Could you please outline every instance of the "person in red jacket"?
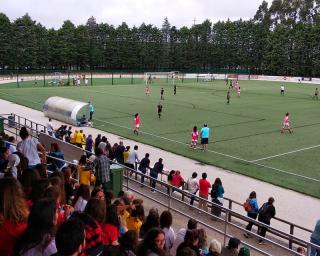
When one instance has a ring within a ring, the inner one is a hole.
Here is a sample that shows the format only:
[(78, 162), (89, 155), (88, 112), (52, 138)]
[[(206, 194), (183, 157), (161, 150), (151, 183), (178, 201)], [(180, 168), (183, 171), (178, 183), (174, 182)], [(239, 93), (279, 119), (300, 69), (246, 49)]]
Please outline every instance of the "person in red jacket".
[(13, 251), (16, 243), (20, 236), (24, 231), (27, 227), (27, 221), (29, 212), (22, 188), (20, 184), (16, 179), (12, 178), (4, 178), (0, 180), (0, 255), (5, 256), (13, 255)]
[(208, 200), (209, 190), (211, 187), (211, 185), (209, 181), (207, 181), (207, 175), (206, 173), (202, 173), (202, 179), (199, 180), (199, 194), (200, 198), (206, 199), (204, 200), (199, 200), (199, 208), (205, 210), (203, 211), (208, 211), (207, 202), (205, 200)]

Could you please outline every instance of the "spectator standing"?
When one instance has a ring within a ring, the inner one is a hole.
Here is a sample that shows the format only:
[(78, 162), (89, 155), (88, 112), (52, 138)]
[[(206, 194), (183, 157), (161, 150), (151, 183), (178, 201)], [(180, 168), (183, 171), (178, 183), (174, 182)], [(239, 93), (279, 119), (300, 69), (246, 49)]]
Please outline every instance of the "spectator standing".
[(172, 227), (172, 215), (170, 211), (163, 211), (160, 217), (160, 226), (165, 234), (165, 249), (168, 254), (173, 246), (176, 236), (174, 231)]
[(115, 159), (116, 159), (118, 163), (123, 165), (124, 163), (124, 159), (123, 154), (125, 150), (125, 148), (123, 144), (123, 141), (120, 141), (118, 146), (116, 148), (114, 153), (115, 157)]
[[(146, 153), (144, 158), (140, 161), (139, 170), (142, 174), (145, 174), (147, 173), (147, 169), (150, 169), (150, 164), (149, 153)], [(141, 176), (141, 187), (143, 187), (144, 179), (145, 177), (142, 175)]]
[(238, 256), (238, 254), (239, 246), (241, 242), (238, 238), (233, 237), (229, 239), (228, 246), (222, 248), (221, 255), (222, 256)]
[[(90, 101), (88, 102), (89, 106), (89, 115), (90, 113), (89, 121), (91, 122), (93, 117), (94, 111), (94, 106), (93, 105)], [(86, 81), (88, 81), (87, 79)]]
[[(212, 184), (211, 194), (211, 198), (213, 203), (223, 206), (223, 201), (224, 189), (220, 178), (216, 178), (216, 179), (213, 185)], [(220, 207), (213, 204), (212, 203), (211, 213), (219, 217), (221, 214), (221, 209)]]
[(29, 212), (22, 188), (20, 184), (16, 179), (12, 178), (2, 178), (0, 181), (0, 249), (1, 255), (8, 256), (13, 254), (14, 248), (16, 242), (27, 227), (27, 221)]
[(22, 127), (19, 134), (22, 140), (18, 143), (17, 147), (18, 151), (22, 153), (28, 159), (29, 163), (28, 162), (29, 168), (32, 168), (36, 165), (41, 163), (40, 158), (38, 154), (38, 150), (42, 153), (41, 157), (43, 162), (47, 161), (46, 160), (46, 151), (44, 147), (40, 144), (38, 140), (30, 136), (28, 131), (27, 131), (26, 127)]
[[(256, 220), (256, 217), (257, 219), (259, 209), (255, 191), (252, 191), (250, 194), (248, 199), (247, 199), (245, 204), (249, 205), (248, 206), (247, 210), (245, 207), (245, 209), (247, 212), (247, 216), (252, 219)], [(248, 225), (246, 226), (246, 230), (251, 231), (253, 224), (254, 223), (249, 221)], [(249, 233), (244, 233), (244, 235), (247, 239), (250, 235)]]
[(192, 194), (190, 201), (190, 205), (193, 205), (195, 197), (199, 189), (199, 180), (197, 179), (197, 175), (199, 175), (195, 172), (193, 172), (191, 178), (188, 179), (187, 184), (188, 191), (191, 195)]
[(159, 158), (158, 162), (155, 163), (153, 168), (151, 169), (150, 176), (155, 179), (151, 181), (152, 191), (152, 193), (155, 193), (156, 179), (158, 178), (158, 174), (161, 173), (162, 173), (163, 169), (163, 159), (161, 158)]
[(52, 120), (50, 117), (46, 126), (47, 128), (48, 135), (52, 137), (53, 135), (54, 137), (54, 130)]
[(209, 181), (207, 181), (207, 175), (206, 173), (202, 173), (202, 179), (199, 180), (199, 197), (201, 198), (199, 201), (199, 208), (205, 211), (208, 211), (207, 203), (206, 200), (208, 200), (209, 190), (211, 187), (211, 185)]
[(86, 153), (87, 158), (89, 158), (92, 154), (93, 142), (92, 136), (90, 133), (86, 139), (85, 147)]
[[(134, 147), (134, 150), (130, 152), (128, 158), (127, 162), (128, 164), (127, 166), (130, 168), (136, 170), (135, 165), (140, 162), (138, 154), (138, 147), (136, 144)], [(132, 173), (131, 171), (130, 176)]]
[(207, 124), (204, 124), (204, 127), (201, 129), (200, 134), (201, 140), (202, 150), (206, 150), (208, 149), (208, 145), (210, 130), (211, 129), (207, 127)]
[[(275, 217), (276, 212), (275, 208), (273, 204), (274, 202), (274, 198), (272, 197), (271, 196), (268, 200), (268, 202), (264, 203), (260, 209), (259, 210), (258, 221), (259, 221), (267, 225), (270, 225), (270, 220)], [(261, 226), (258, 229), (258, 233), (261, 237), (265, 237), (267, 231), (267, 227)], [(260, 238), (259, 240), (259, 244), (264, 244), (263, 239)]]
[(66, 129), (65, 141), (69, 143), (71, 143), (71, 141), (72, 127), (70, 126), (69, 126), (67, 131)]
[[(316, 224), (315, 228), (311, 235), (310, 242), (319, 246), (320, 246), (320, 219), (319, 219)], [(320, 250), (314, 247), (311, 247), (311, 251), (310, 256), (319, 256), (320, 254)]]
[(84, 155), (83, 154), (80, 158), (77, 168), (79, 177), (79, 183), (85, 185), (89, 186), (95, 182), (95, 177), (92, 170), (91, 165), (87, 160), (86, 156)]
[(99, 147), (102, 151), (104, 155), (106, 152), (106, 148), (108, 141), (106, 137), (104, 136), (103, 136), (98, 146), (98, 149)]
[(95, 170), (96, 182), (96, 186), (100, 185), (100, 183), (103, 187), (105, 194), (109, 191), (110, 175), (110, 162), (108, 158), (104, 155), (103, 156), (103, 151), (99, 148), (97, 148), (95, 154), (96, 154), (96, 158), (93, 162), (93, 166)]
[(99, 145), (101, 141), (101, 134), (98, 134), (96, 138), (95, 137), (94, 145), (94, 149), (96, 149)]

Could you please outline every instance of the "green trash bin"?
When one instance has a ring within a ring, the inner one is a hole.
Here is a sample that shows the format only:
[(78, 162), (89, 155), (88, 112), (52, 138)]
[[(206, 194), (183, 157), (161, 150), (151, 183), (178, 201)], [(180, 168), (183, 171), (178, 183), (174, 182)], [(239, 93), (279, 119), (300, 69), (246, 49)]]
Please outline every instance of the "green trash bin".
[(0, 131), (1, 133), (4, 132), (4, 120), (1, 116), (0, 118)]
[(120, 166), (115, 164), (113, 164), (110, 166), (111, 174), (111, 189), (116, 198), (118, 194), (121, 190), (122, 192), (123, 178), (123, 167)]

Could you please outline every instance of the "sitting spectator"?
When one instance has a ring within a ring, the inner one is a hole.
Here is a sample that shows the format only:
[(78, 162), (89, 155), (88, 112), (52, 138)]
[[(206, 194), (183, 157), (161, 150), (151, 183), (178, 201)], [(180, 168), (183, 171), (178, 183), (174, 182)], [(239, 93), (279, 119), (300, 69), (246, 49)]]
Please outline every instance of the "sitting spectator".
[(118, 245), (119, 231), (120, 222), (118, 217), (117, 208), (115, 205), (111, 205), (107, 208), (106, 213), (105, 223), (102, 225), (103, 235), (103, 243), (106, 245), (114, 245), (114, 246)]
[(96, 198), (91, 198), (86, 205), (84, 212), (94, 219), (95, 221), (101, 225), (103, 224), (106, 216), (106, 207), (104, 201), (100, 200)]
[(193, 219), (189, 219), (187, 225), (187, 229), (183, 228), (180, 229), (177, 234), (172, 248), (171, 249), (171, 255), (175, 255), (178, 247), (184, 240), (186, 233), (187, 230), (196, 230), (197, 228), (197, 221)]
[[(11, 176), (17, 179), (18, 177), (18, 167), (20, 163), (20, 159), (18, 155), (16, 154), (10, 154), (8, 159), (7, 172), (9, 172)], [(21, 174), (21, 171), (20, 172)]]
[(38, 255), (49, 256), (57, 252), (55, 242), (55, 230), (57, 223), (57, 218), (56, 211), (57, 213), (56, 203), (54, 200), (46, 198), (39, 200), (35, 202), (31, 210), (28, 220), (28, 227), (21, 236), (18, 243), (17, 242), (16, 251), (21, 256), (34, 256)]
[(180, 171), (176, 171), (172, 178), (172, 185), (178, 188), (182, 187), (184, 183), (184, 180), (181, 175)]
[(16, 242), (27, 227), (27, 222), (29, 211), (26, 202), (24, 198), (24, 194), (22, 188), (20, 184), (16, 179), (12, 178), (2, 178), (0, 181), (0, 249), (1, 255), (8, 256), (13, 254), (14, 247)]
[(212, 239), (209, 245), (209, 254), (208, 252), (207, 256), (219, 256), (221, 253), (221, 243), (216, 240), (217, 239)]
[(64, 176), (64, 183), (65, 193), (66, 201), (67, 203), (71, 203), (72, 199), (74, 195), (74, 191), (72, 179), (72, 172), (70, 166), (67, 166), (62, 168), (62, 172)]
[(75, 197), (73, 200), (74, 204), (73, 205), (75, 211), (83, 212), (84, 211), (88, 201), (89, 201), (90, 197), (90, 187), (85, 185), (83, 185), (81, 184), (77, 190)]
[(164, 249), (165, 241), (165, 235), (163, 231), (159, 228), (151, 228), (145, 235), (143, 240), (139, 246), (138, 245), (137, 255), (142, 256), (150, 256), (154, 255), (161, 256), (165, 256), (167, 255)]
[(134, 208), (131, 213), (131, 214), (127, 219), (127, 226), (128, 230), (133, 230), (137, 232), (138, 235), (140, 233), (140, 229), (144, 220), (144, 209), (142, 205), (140, 204), (137, 205), (136, 204)]
[(197, 256), (197, 255), (196, 251), (189, 247), (185, 247), (183, 248), (178, 252), (180, 253), (175, 255), (177, 256)]
[(15, 145), (13, 145), (17, 142), (16, 141), (14, 136), (10, 136), (8, 139), (9, 145), (9, 150), (11, 154), (16, 152), (17, 150)]
[[(41, 179), (42, 178), (48, 178), (48, 174), (46, 169), (46, 165), (42, 164), (38, 164), (32, 169), (35, 171), (39, 173)], [(21, 157), (20, 159), (20, 164), (21, 162)]]
[(9, 149), (5, 147), (1, 147), (0, 150), (0, 172), (6, 172), (8, 163), (9, 161), (9, 157), (10, 153)]
[(70, 126), (69, 126), (67, 131), (66, 129), (65, 140), (67, 143), (72, 143), (71, 140), (72, 131), (72, 127)]
[(245, 247), (241, 247), (243, 248), (240, 248), (238, 256), (250, 256), (250, 252), (249, 248)]
[(56, 245), (58, 253), (57, 255), (62, 256), (78, 256), (82, 255), (82, 251), (84, 250), (85, 244), (85, 229), (84, 225), (80, 220), (76, 218), (72, 218), (61, 225), (58, 230), (56, 236)]
[(135, 231), (131, 230), (128, 230), (119, 240), (120, 246), (119, 251), (120, 249), (120, 256), (135, 256), (137, 251), (138, 243), (138, 235)]
[(200, 251), (201, 255), (207, 255), (209, 252), (207, 237), (206, 233), (204, 229), (198, 229), (198, 236), (199, 238), (198, 247)]
[[(61, 125), (55, 132), (55, 136), (57, 139), (62, 140), (64, 135), (65, 135), (66, 129), (67, 126), (63, 125)], [(53, 135), (48, 134), (51, 136)]]
[(103, 189), (99, 187), (95, 187), (92, 191), (91, 194), (91, 198), (95, 198), (100, 200), (104, 202), (105, 200), (105, 194)]
[(144, 236), (150, 229), (155, 228), (159, 228), (160, 226), (160, 219), (158, 211), (156, 208), (151, 208), (149, 211), (148, 217), (147, 215), (145, 222), (142, 225), (140, 229), (140, 238), (143, 238)]
[(51, 185), (57, 187), (57, 188), (59, 192), (59, 199), (61, 203), (61, 204), (65, 204), (67, 202), (66, 200), (65, 183), (65, 178), (64, 173), (60, 172), (56, 172), (51, 175), (49, 180)]
[(113, 204), (117, 206), (118, 213), (120, 222), (120, 229), (119, 227), (120, 236), (127, 232), (128, 231), (127, 224), (127, 219), (130, 215), (131, 214), (127, 211), (130, 207), (131, 209), (131, 205), (125, 205), (124, 201), (121, 199), (116, 199)]
[(38, 150), (41, 151), (41, 157), (43, 162), (45, 163), (46, 155), (46, 151), (44, 147), (40, 144), (38, 140), (30, 136), (28, 131), (26, 127), (22, 127), (19, 134), (22, 140), (18, 144), (16, 149), (24, 155), (25, 155), (29, 162), (29, 168), (33, 168), (33, 167), (41, 162), (38, 154)]
[(238, 254), (239, 246), (241, 242), (240, 241), (240, 240), (234, 237), (233, 237), (229, 239), (228, 246), (222, 248), (221, 255), (222, 256), (237, 256)]
[(103, 235), (102, 229), (100, 224), (93, 219), (92, 217), (87, 214), (78, 212), (76, 212), (69, 218), (72, 219), (77, 219), (81, 220), (85, 227), (85, 245), (83, 249), (83, 254), (86, 255), (102, 255), (103, 251), (104, 251), (104, 247), (102, 239)]
[(200, 256), (200, 251), (198, 247), (199, 239), (198, 235), (198, 231), (196, 230), (187, 230), (186, 233), (184, 240), (178, 247), (176, 253), (176, 255), (180, 255), (180, 253), (184, 248), (188, 247), (193, 250), (196, 254), (198, 256)]
[(165, 234), (165, 241), (166, 239), (165, 245), (165, 249), (167, 253), (169, 253), (171, 248), (172, 248), (176, 237), (175, 233), (172, 227), (172, 215), (170, 211), (163, 211), (161, 215), (160, 216), (160, 226), (163, 231)]
[[(51, 146), (50, 152), (48, 155), (48, 162), (49, 164), (47, 169), (53, 172), (58, 171), (65, 165), (65, 162), (64, 161), (60, 161), (63, 160), (64, 160), (64, 155), (59, 146), (57, 143), (52, 143)], [(56, 159), (54, 159), (54, 158), (58, 158)], [(59, 159), (62, 159), (60, 160), (57, 160)], [(54, 157), (52, 158), (49, 157)]]
[(42, 178), (38, 180), (37, 181), (33, 186), (30, 196), (30, 198), (29, 205), (32, 206), (34, 202), (45, 197), (45, 193), (47, 189), (50, 185), (50, 183), (48, 179), (46, 178), (44, 179)]
[(40, 178), (39, 174), (38, 172), (31, 169), (28, 169), (24, 170), (19, 180), (22, 186), (25, 196), (26, 199), (28, 200), (30, 197), (30, 195), (35, 184)]

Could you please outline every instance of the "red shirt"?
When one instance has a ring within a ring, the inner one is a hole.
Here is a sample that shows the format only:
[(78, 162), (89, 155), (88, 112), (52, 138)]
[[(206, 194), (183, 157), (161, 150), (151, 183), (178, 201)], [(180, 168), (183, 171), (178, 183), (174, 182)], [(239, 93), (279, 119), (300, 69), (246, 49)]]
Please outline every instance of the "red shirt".
[(13, 223), (9, 220), (4, 220), (3, 224), (1, 225), (0, 226), (0, 255), (3, 256), (9, 256), (13, 255), (13, 253), (14, 247), (16, 242), (27, 227), (27, 223), (21, 223), (15, 224)]
[(176, 187), (180, 187), (182, 185), (183, 179), (181, 176), (182, 175), (174, 175), (172, 178), (171, 184)]
[(209, 183), (206, 179), (200, 179), (199, 182), (199, 195), (208, 196), (209, 192), (209, 190), (211, 187), (210, 181)]
[(115, 226), (111, 224), (102, 224), (102, 229), (103, 233), (102, 238), (104, 246), (105, 245), (109, 245), (113, 243), (111, 242), (117, 241), (119, 236), (119, 231), (118, 227)]

